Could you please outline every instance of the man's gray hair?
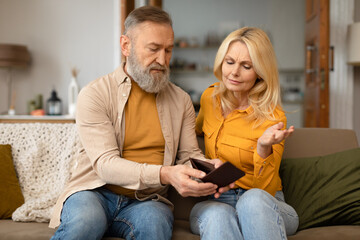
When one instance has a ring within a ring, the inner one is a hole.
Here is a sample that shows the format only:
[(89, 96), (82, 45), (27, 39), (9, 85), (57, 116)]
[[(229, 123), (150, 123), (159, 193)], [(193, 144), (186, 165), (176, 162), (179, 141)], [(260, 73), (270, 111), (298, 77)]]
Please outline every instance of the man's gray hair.
[(168, 24), (172, 27), (172, 20), (168, 13), (157, 7), (149, 6), (142, 6), (144, 7), (137, 8), (132, 11), (128, 16), (125, 21), (124, 25), (125, 27), (124, 31), (124, 35), (132, 28), (137, 25), (146, 21), (149, 21), (157, 23)]

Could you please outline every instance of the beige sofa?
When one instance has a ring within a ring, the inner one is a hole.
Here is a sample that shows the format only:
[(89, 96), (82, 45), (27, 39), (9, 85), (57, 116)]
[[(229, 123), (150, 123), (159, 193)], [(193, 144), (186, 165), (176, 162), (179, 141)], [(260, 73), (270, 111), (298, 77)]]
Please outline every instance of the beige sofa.
[[(334, 153), (344, 150), (358, 147), (358, 143), (354, 131), (348, 130), (330, 129), (304, 128), (302, 129), (296, 129), (295, 133), (286, 142), (285, 147), (284, 158), (288, 158), (307, 157)], [(47, 223), (39, 223), (31, 222), (27, 223), (21, 222), (16, 222), (10, 220), (0, 220), (0, 240), (16, 240), (20, 239), (35, 240), (50, 239), (55, 230), (49, 229)], [(174, 203), (175, 207), (174, 213), (175, 219), (173, 235), (173, 239), (200, 239), (199, 237), (190, 233), (188, 219), (190, 210), (195, 203), (204, 198), (183, 198), (172, 188), (169, 193), (169, 199)], [(287, 239), (294, 240), (317, 240), (321, 239), (332, 240), (360, 239), (360, 226), (328, 226), (308, 229), (297, 232), (295, 236), (291, 236)], [(202, 139), (199, 139), (200, 146), (203, 146)]]

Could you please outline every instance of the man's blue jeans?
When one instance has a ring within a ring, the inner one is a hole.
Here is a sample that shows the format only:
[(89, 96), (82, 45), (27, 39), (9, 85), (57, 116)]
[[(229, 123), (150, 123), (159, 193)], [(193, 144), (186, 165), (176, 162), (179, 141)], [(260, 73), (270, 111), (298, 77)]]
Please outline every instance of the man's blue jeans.
[(95, 239), (102, 239), (102, 237), (119, 237), (127, 239), (171, 239), (173, 222), (173, 215), (171, 209), (164, 203), (150, 200), (146, 201), (140, 201), (115, 194), (108, 190), (103, 188), (99, 188), (94, 190), (82, 191), (72, 194), (65, 202), (62, 210), (61, 219), (61, 223), (55, 234), (50, 240), (55, 240), (59, 239), (63, 240), (82, 239), (86, 240)]
[(268, 240), (287, 239), (287, 235), (295, 234), (298, 226), (298, 216), (295, 210), (289, 205), (284, 202), (284, 196), (282, 191), (277, 192), (274, 197), (265, 191), (260, 189), (242, 190), (244, 189), (235, 189), (222, 194), (219, 199), (212, 198), (208, 200), (196, 204), (191, 212), (190, 219), (191, 229), (193, 233), (200, 235), (202, 240), (230, 239), (243, 240)]

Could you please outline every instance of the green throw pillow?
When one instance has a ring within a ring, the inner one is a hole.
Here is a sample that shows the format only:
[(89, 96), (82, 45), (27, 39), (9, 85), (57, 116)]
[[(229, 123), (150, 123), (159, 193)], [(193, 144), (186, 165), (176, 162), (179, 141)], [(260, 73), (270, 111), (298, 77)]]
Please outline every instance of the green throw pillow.
[(283, 159), (280, 168), (280, 173), (286, 202), (295, 208), (299, 216), (299, 230), (314, 227), (336, 225), (360, 225), (360, 147), (342, 152), (324, 156), (306, 158), (290, 159)]
[(11, 145), (0, 145), (0, 219), (11, 218), (13, 212), (20, 206), (24, 203), (24, 199), (21, 190), (16, 174), (12, 158)]

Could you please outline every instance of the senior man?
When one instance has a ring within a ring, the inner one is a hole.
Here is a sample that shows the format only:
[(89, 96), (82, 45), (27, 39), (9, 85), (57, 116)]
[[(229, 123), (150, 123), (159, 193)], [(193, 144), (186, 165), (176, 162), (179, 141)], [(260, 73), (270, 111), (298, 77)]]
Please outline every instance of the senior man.
[[(171, 209), (172, 204), (165, 198), (170, 184), (183, 196), (203, 196), (216, 193), (218, 187), (211, 183), (200, 183), (191, 179), (204, 177), (203, 172), (191, 168), (188, 163), (189, 157), (204, 158), (197, 144), (195, 133), (195, 112), (189, 96), (181, 89), (169, 82), (169, 66), (173, 46), (174, 36), (171, 17), (161, 9), (146, 6), (136, 9), (130, 13), (125, 22), (125, 31), (120, 40), (121, 49), (127, 60), (114, 72), (89, 83), (79, 94), (76, 117), (76, 122), (83, 148), (77, 161), (77, 165), (67, 186), (58, 200), (49, 226), (58, 228), (52, 239), (100, 239), (105, 236), (132, 239), (170, 239), (172, 234), (173, 215)], [(211, 160), (217, 166), (220, 160)]]

